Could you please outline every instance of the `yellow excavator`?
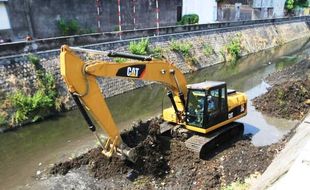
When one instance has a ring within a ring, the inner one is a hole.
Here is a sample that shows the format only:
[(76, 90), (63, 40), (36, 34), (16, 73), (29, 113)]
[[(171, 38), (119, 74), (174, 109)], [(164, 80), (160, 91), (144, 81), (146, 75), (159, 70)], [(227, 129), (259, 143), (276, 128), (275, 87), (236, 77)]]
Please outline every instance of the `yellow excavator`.
[[(229, 131), (232, 133), (243, 133), (243, 125), (234, 121), (246, 115), (247, 113), (247, 98), (244, 93), (228, 90), (225, 82), (209, 81), (187, 85), (185, 77), (177, 67), (165, 60), (155, 59), (149, 56), (144, 56), (125, 53), (111, 52), (107, 54), (101, 51), (72, 47), (64, 45), (61, 47), (60, 60), (60, 70), (68, 89), (90, 129), (96, 136), (103, 148), (103, 154), (107, 157), (111, 157), (114, 153), (123, 156), (134, 162), (136, 156), (134, 149), (130, 148), (122, 141), (120, 132), (115, 123), (98, 84), (97, 85), (96, 77), (117, 77), (121, 78), (151, 81), (156, 81), (166, 86), (168, 90), (167, 94), (171, 102), (172, 106), (163, 110), (162, 116), (164, 121), (160, 126), (160, 132), (163, 133), (170, 131), (173, 136), (178, 136), (183, 138), (187, 147), (193, 151), (200, 154), (205, 146), (214, 139)], [(98, 60), (88, 61), (84, 62), (74, 51), (86, 52), (97, 54), (103, 54), (110, 57), (119, 57), (133, 60), (120, 63)], [(104, 131), (108, 137), (103, 143), (96, 132), (96, 128), (88, 114), (90, 113)]]

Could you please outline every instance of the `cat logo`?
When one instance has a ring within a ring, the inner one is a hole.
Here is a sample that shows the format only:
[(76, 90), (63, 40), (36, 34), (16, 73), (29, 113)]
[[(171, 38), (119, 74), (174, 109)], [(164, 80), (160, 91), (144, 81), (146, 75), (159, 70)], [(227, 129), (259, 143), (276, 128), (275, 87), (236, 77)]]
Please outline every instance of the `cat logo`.
[(118, 70), (116, 74), (116, 76), (123, 77), (138, 78), (142, 78), (145, 71), (145, 69), (146, 65), (142, 64), (137, 64), (135, 65), (134, 65), (123, 67)]
[(127, 76), (130, 77), (138, 77), (139, 75), (139, 70), (141, 69), (134, 67), (128, 67), (127, 70)]

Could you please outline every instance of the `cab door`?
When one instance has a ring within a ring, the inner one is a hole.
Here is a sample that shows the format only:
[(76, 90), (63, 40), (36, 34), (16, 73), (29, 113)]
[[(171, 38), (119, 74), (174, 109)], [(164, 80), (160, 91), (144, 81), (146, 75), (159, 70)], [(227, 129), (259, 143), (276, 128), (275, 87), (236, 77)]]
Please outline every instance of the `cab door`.
[(227, 92), (226, 85), (222, 85), (220, 86), (214, 87), (209, 89), (207, 95), (206, 108), (205, 112), (206, 116), (205, 117), (207, 118), (205, 124), (206, 128), (208, 128), (227, 120), (228, 116), (227, 115)]

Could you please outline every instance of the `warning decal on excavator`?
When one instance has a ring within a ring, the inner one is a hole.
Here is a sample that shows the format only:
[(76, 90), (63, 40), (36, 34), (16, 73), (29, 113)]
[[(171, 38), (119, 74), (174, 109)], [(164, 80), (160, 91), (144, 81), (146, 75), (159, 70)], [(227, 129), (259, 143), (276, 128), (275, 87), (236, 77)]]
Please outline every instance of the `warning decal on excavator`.
[(140, 65), (136, 65), (124, 67), (121, 68), (117, 71), (116, 76), (127, 77), (137, 78), (141, 78), (142, 77), (146, 66), (143, 64), (138, 64)]

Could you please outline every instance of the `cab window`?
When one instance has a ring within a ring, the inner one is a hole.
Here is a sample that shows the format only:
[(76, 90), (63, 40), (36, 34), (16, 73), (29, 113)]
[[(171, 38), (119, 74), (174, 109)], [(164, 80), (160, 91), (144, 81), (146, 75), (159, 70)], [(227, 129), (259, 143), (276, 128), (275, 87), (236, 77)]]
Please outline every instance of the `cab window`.
[(187, 114), (187, 122), (188, 124), (193, 126), (202, 127), (203, 123), (204, 116), (205, 102), (206, 97), (205, 96), (205, 91), (199, 90), (190, 90), (189, 93), (188, 97)]
[(217, 113), (215, 112), (219, 111), (219, 101), (220, 96), (219, 89), (213, 89), (215, 90), (211, 90), (210, 89), (209, 94), (207, 98), (208, 104), (208, 113), (210, 114)]

